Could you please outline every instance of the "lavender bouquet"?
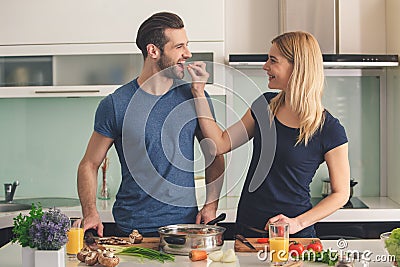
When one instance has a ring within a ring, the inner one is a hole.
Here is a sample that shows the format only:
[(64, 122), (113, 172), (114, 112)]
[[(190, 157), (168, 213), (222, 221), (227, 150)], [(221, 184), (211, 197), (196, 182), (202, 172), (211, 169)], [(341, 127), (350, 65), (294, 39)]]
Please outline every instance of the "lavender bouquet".
[(61, 213), (59, 209), (54, 208), (50, 208), (49, 210), (44, 212), (42, 217), (33, 219), (31, 226), (29, 230), (29, 234), (31, 241), (31, 246), (36, 248), (39, 250), (58, 250), (67, 243), (67, 232), (69, 228), (69, 219), (66, 215)]

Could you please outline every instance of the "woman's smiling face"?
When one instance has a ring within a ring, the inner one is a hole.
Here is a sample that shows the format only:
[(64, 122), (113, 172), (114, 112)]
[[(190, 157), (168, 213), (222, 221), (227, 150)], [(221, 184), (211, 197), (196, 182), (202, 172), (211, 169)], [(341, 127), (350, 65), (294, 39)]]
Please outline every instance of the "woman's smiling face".
[(288, 83), (290, 77), (293, 71), (293, 64), (286, 59), (281, 53), (275, 43), (273, 43), (269, 51), (268, 59), (262, 68), (267, 72), (269, 82), (267, 86), (271, 89), (275, 89), (286, 90)]

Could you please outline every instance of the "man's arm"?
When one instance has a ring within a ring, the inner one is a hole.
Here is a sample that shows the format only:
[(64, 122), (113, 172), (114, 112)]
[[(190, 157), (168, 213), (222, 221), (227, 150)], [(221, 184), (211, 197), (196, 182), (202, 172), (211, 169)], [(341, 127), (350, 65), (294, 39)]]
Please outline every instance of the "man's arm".
[(91, 228), (96, 229), (99, 236), (103, 236), (103, 226), (98, 213), (96, 206), (97, 180), (98, 170), (107, 153), (113, 142), (113, 139), (104, 136), (96, 132), (93, 132), (88, 144), (85, 154), (79, 165), (78, 170), (77, 183), (79, 196), (82, 208), (84, 231)]

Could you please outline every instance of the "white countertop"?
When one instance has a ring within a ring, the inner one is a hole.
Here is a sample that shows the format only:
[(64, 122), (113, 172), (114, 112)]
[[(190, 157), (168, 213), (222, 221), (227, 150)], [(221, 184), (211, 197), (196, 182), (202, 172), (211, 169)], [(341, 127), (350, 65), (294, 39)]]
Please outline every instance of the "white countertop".
[[(180, 267), (184, 266), (203, 267), (233, 267), (244, 266), (248, 267), (255, 266), (270, 266), (267, 262), (259, 260), (256, 253), (236, 253), (238, 257), (238, 261), (234, 263), (223, 263), (213, 262), (210, 260), (191, 262), (187, 256), (175, 256), (175, 262), (159, 263), (160, 262), (146, 260), (142, 262), (133, 257), (125, 256), (121, 256), (121, 261), (118, 266), (122, 267), (133, 266), (140, 266), (144, 267), (153, 266), (169, 266)], [(347, 250), (356, 250), (365, 253), (367, 250), (372, 252), (369, 257), (371, 260), (369, 266), (373, 267), (377, 266), (388, 267), (392, 265), (388, 262), (378, 262), (386, 258), (386, 253), (384, 252), (382, 244), (380, 240), (348, 240), (348, 245)], [(21, 254), (21, 247), (16, 244), (8, 244), (1, 248), (0, 249), (0, 258), (1, 266), (14, 267), (22, 267)], [(338, 249), (336, 240), (324, 240), (322, 242), (325, 249)], [(66, 260), (66, 267), (87, 266), (76, 260)], [(312, 266), (317, 267), (328, 266), (327, 264), (308, 262), (304, 262), (303, 266)], [(226, 241), (221, 250), (225, 250), (234, 246), (234, 241)], [(359, 267), (363, 266), (361, 262), (356, 261), (355, 267)]]
[(323, 222), (364, 222), (362, 221), (371, 222), (396, 221), (400, 221), (400, 205), (390, 199), (386, 197), (357, 197), (362, 201), (370, 208), (366, 209), (341, 209), (320, 221)]
[[(362, 201), (370, 208), (366, 209), (340, 209), (335, 212), (329, 216), (321, 220), (321, 222), (372, 222), (395, 221), (400, 221), (400, 204), (393, 201), (387, 197), (357, 197)], [(226, 207), (225, 209), (221, 208), (220, 212), (227, 212), (227, 217), (225, 222), (234, 222), (236, 218), (236, 213), (235, 206), (237, 208), (238, 198), (231, 197), (231, 198), (221, 199), (219, 207)]]
[[(386, 197), (357, 197), (369, 207), (368, 209), (341, 209), (320, 221), (322, 222), (373, 222), (396, 221), (400, 221), (400, 205)], [(235, 222), (236, 216), (236, 209), (239, 197), (224, 197), (220, 199), (218, 214), (224, 212), (228, 215), (224, 222)], [(112, 208), (114, 200), (97, 200), (97, 205), (101, 218), (103, 222), (114, 222), (112, 214)], [(0, 212), (0, 229), (13, 226), (13, 218), (21, 212)], [(74, 207), (59, 207), (68, 217), (81, 217), (81, 206), (76, 206)], [(28, 211), (24, 211), (21, 213), (28, 213)]]

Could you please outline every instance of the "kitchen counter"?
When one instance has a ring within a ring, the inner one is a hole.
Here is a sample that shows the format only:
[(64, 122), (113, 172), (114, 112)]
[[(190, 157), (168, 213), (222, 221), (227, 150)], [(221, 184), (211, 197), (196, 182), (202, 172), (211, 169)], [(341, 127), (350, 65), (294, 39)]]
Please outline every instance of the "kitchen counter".
[[(368, 209), (341, 209), (320, 221), (322, 222), (378, 222), (391, 221), (393, 222), (400, 221), (400, 205), (386, 197), (357, 197), (369, 207)], [(226, 212), (227, 216), (225, 222), (235, 222), (236, 216), (236, 209), (239, 197), (224, 197), (220, 200), (218, 213)], [(97, 207), (103, 222), (114, 222), (112, 214), (112, 207), (114, 200), (97, 200)], [(13, 226), (13, 218), (21, 212), (0, 212), (0, 229)], [(76, 206), (74, 207), (59, 207), (68, 217), (81, 217), (81, 206)], [(28, 213), (28, 211), (24, 211), (21, 213)]]
[[(219, 267), (258, 266), (268, 266), (268, 264), (264, 261), (259, 260), (256, 253), (236, 253), (238, 257), (238, 261), (234, 263), (215, 263), (210, 260), (206, 260), (195, 262), (191, 262), (187, 256), (176, 256), (175, 262), (168, 262), (163, 264), (155, 261), (148, 261), (140, 262), (137, 258), (126, 256), (121, 256), (120, 267), (127, 266), (140, 266), (144, 267), (151, 266), (170, 266), (179, 267), (183, 266), (206, 267)], [(371, 251), (373, 253), (368, 257), (372, 260), (369, 266), (376, 267), (391, 267), (390, 263), (386, 261), (386, 255), (384, 251), (380, 240), (349, 240), (347, 250), (357, 250), (361, 252)], [(0, 261), (2, 266), (13, 267), (18, 267), (22, 266), (21, 259), (21, 246), (14, 244), (8, 244), (0, 249)], [(66, 259), (66, 267), (87, 266), (76, 260), (72, 260)], [(324, 248), (338, 249), (336, 241), (330, 240), (332, 241), (322, 241)], [(329, 266), (326, 264), (309, 262), (305, 262), (303, 266), (324, 267)], [(226, 241), (221, 250), (225, 250), (234, 246), (234, 241)], [(363, 266), (361, 262), (356, 262), (355, 267)], [(381, 261), (385, 258), (384, 262)]]
[(397, 203), (386, 197), (357, 197), (362, 201), (370, 208), (366, 209), (341, 209), (337, 211), (329, 216), (320, 221), (322, 222), (372, 222), (395, 221), (400, 221), (400, 205)]
[[(335, 212), (329, 216), (321, 220), (321, 222), (372, 222), (395, 221), (400, 221), (400, 204), (393, 201), (387, 197), (357, 197), (368, 206), (368, 209), (340, 209)], [(220, 200), (220, 209), (227, 213), (227, 217), (226, 222), (234, 222), (236, 218), (236, 209), (239, 198), (237, 197), (230, 197), (228, 198), (224, 198)]]

